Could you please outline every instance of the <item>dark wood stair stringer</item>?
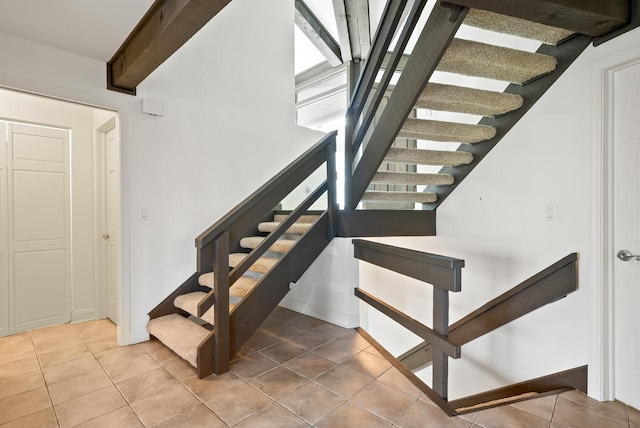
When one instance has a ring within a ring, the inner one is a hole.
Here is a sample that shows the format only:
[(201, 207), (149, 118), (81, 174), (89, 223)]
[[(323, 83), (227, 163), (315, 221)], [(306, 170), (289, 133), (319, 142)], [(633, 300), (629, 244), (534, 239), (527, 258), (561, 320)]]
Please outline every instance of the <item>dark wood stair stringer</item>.
[(523, 104), (519, 109), (495, 118), (489, 117), (482, 118), (478, 124), (496, 127), (497, 133), (494, 137), (479, 144), (461, 144), (457, 151), (471, 153), (474, 159), (470, 164), (453, 167), (444, 167), (438, 172), (444, 174), (450, 174), (454, 176), (454, 183), (449, 186), (427, 186), (425, 192), (434, 193), (438, 196), (435, 203), (422, 204), (425, 210), (435, 210), (457, 187), (467, 176), (519, 121), (540, 98), (558, 79), (587, 47), (593, 39), (589, 36), (578, 35), (557, 46), (552, 46), (543, 44), (536, 52), (556, 57), (558, 61), (555, 71), (523, 85), (517, 84), (510, 84), (504, 92), (523, 96)]
[(230, 343), (231, 355), (234, 355), (259, 327), (290, 289), (290, 283), (298, 281), (303, 274), (329, 243), (332, 239), (326, 232), (329, 225), (329, 216), (325, 212), (314, 225), (294, 246), (261, 280), (251, 294), (241, 301), (230, 315)]
[[(426, 24), (420, 35), (403, 71), (375, 128), (363, 153), (361, 158), (351, 176), (350, 200), (346, 201), (347, 209), (355, 209), (377, 171), (389, 149), (430, 78), (466, 15), (466, 8), (451, 21), (452, 14), (451, 10), (436, 4), (428, 19)], [(347, 162), (352, 161), (352, 147), (347, 143), (345, 157)], [(386, 90), (383, 86), (377, 90)]]

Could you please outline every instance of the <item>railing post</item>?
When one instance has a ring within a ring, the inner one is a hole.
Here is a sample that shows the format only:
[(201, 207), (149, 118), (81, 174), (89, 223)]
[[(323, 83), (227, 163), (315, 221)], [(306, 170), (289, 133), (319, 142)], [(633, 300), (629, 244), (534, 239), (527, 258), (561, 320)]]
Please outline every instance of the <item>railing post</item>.
[[(353, 160), (354, 161), (353, 145), (356, 123), (358, 119), (354, 109), (353, 102), (348, 108), (346, 113), (345, 124), (344, 153), (344, 170), (345, 174), (344, 185), (344, 211), (350, 211), (352, 206), (351, 196), (352, 192)], [(347, 70), (347, 93), (350, 100), (352, 99), (358, 81), (360, 69), (360, 63), (349, 62)]]
[(214, 274), (214, 353), (214, 373), (218, 375), (229, 371), (230, 350), (229, 335), (229, 233), (226, 231), (214, 240), (215, 254), (215, 259), (213, 268)]
[[(441, 397), (445, 400), (448, 400), (448, 356), (438, 346), (434, 346), (433, 353), (433, 362), (432, 366), (433, 382), (433, 390)], [(433, 286), (433, 329), (437, 332), (444, 336), (448, 336), (449, 291)]]
[(337, 235), (338, 229), (338, 210), (339, 212), (337, 201), (337, 176), (336, 153), (336, 139), (334, 134), (333, 141), (327, 147), (326, 159), (327, 171), (327, 184), (328, 188), (327, 193), (327, 209), (329, 222), (328, 223), (328, 236), (330, 240)]

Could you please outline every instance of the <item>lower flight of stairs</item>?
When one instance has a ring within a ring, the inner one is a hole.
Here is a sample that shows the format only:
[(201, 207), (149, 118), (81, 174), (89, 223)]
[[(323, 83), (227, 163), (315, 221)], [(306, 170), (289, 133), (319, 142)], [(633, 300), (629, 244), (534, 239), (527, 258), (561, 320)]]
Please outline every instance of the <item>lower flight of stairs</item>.
[[(456, 151), (432, 149), (442, 143), (457, 143), (465, 145), (481, 144), (495, 137), (498, 130), (492, 126), (470, 123), (469, 115), (496, 117), (508, 114), (520, 108), (525, 100), (519, 95), (430, 81), (414, 105), (418, 113), (425, 110), (454, 113), (451, 117), (460, 117), (468, 123), (417, 118), (407, 118), (397, 137), (418, 140), (418, 147), (424, 143), (431, 149), (404, 149), (391, 147), (382, 163), (407, 164), (419, 172), (425, 168), (415, 166), (457, 167), (470, 164), (474, 160), (472, 154), (464, 151)], [(458, 75), (522, 85), (553, 72), (558, 60), (552, 56), (508, 48), (456, 37), (451, 42), (437, 67), (437, 71)], [(532, 40), (543, 44), (556, 45), (573, 36), (569, 31), (477, 9), (471, 9), (464, 20), (463, 25)], [(386, 184), (390, 188), (398, 184), (421, 186), (449, 186), (454, 184), (454, 176), (447, 174), (390, 173), (380, 170), (371, 182), (377, 189)], [(389, 201), (411, 203), (434, 203), (437, 199), (437, 194), (424, 192), (425, 187), (414, 187), (416, 191), (399, 192), (393, 191), (366, 191), (361, 201)], [(466, 77), (456, 81), (469, 81)]]
[[(201, 316), (197, 317), (198, 303), (209, 294), (204, 291), (195, 291), (178, 295), (173, 300), (176, 312), (150, 320), (147, 326), (149, 334), (155, 337), (192, 365), (197, 368), (197, 357), (199, 345), (209, 336), (214, 324), (214, 312), (217, 308), (212, 307)], [(281, 256), (287, 253), (300, 237), (309, 230), (318, 217), (311, 215), (302, 215), (298, 221), (288, 228), (283, 238), (276, 241), (265, 255), (257, 260), (244, 275), (237, 280), (229, 289), (230, 296), (229, 311), (230, 314), (243, 298), (247, 297), (258, 284), (261, 278), (269, 273), (270, 269), (275, 266)], [(287, 216), (275, 214), (273, 221), (260, 223), (257, 231), (268, 233), (274, 230)], [(266, 238), (263, 236), (251, 236), (240, 239), (240, 246), (249, 251), (258, 246)], [(202, 273), (198, 278), (199, 285), (204, 289), (213, 289), (214, 283), (214, 272)], [(230, 268), (237, 267), (249, 253), (233, 253), (228, 255)]]

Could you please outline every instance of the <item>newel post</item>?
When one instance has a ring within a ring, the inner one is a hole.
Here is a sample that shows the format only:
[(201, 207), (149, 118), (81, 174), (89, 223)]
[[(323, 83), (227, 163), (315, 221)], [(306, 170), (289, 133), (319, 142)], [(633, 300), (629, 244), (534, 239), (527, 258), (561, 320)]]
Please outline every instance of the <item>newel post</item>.
[(215, 256), (213, 269), (214, 273), (214, 309), (214, 374), (223, 374), (229, 370), (230, 351), (229, 322), (229, 233), (226, 231), (214, 240)]
[(327, 183), (327, 209), (329, 222), (328, 223), (329, 227), (328, 234), (330, 239), (337, 236), (338, 228), (338, 212), (339, 210), (337, 200), (337, 176), (336, 153), (336, 137), (334, 133), (331, 143), (326, 147)]

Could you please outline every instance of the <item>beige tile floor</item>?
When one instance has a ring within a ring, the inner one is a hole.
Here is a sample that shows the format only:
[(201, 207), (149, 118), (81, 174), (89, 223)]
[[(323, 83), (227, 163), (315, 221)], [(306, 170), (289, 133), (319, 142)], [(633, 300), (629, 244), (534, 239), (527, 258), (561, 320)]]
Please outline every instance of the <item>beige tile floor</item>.
[(198, 380), (194, 369), (156, 340), (126, 347), (117, 346), (115, 326), (108, 319), (72, 325), (67, 324), (7, 337), (0, 338), (0, 427), (98, 427), (248, 427), (480, 427), (553, 427), (599, 428), (610, 427), (640, 428), (640, 412), (618, 402), (600, 403), (574, 391), (453, 418), (447, 417), (355, 332), (283, 309), (277, 309), (240, 352), (229, 373)]

